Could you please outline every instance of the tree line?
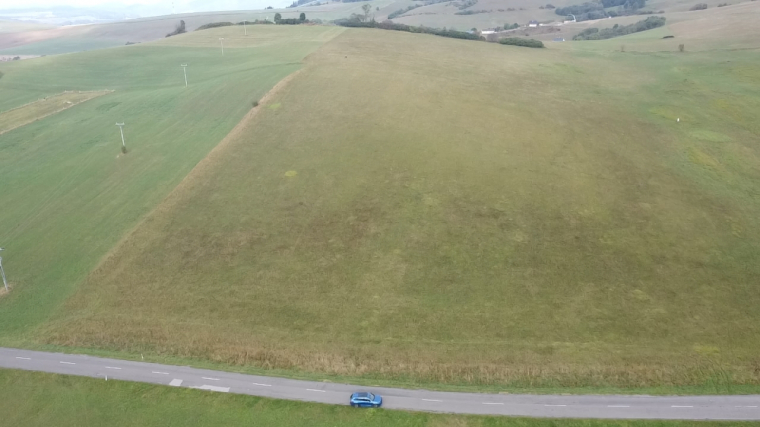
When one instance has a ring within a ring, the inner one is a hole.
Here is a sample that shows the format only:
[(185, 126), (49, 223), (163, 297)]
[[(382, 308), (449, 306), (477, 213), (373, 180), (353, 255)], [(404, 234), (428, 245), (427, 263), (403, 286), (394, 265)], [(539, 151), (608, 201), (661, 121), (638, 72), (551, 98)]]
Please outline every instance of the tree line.
[(616, 24), (611, 28), (606, 28), (601, 30), (598, 28), (590, 28), (583, 31), (573, 37), (573, 40), (599, 40), (612, 38), (660, 27), (665, 25), (666, 18), (662, 17), (649, 17), (646, 19), (629, 25), (621, 26)]
[[(588, 20), (601, 19), (609, 17), (637, 14), (637, 11), (646, 6), (646, 0), (601, 0), (601, 2), (587, 2), (582, 4), (572, 5), (565, 7), (555, 8), (555, 14), (562, 16), (568, 16), (573, 15), (578, 22)], [(620, 9), (607, 11), (606, 8), (612, 8), (617, 7)]]
[(373, 28), (388, 30), (403, 31), (413, 33), (421, 33), (453, 38), (472, 40), (484, 40), (481, 36), (471, 33), (453, 30), (411, 26), (403, 24), (399, 24), (388, 21), (382, 22), (378, 22), (373, 20), (369, 21), (362, 21), (354, 19), (344, 19), (333, 21), (338, 25), (346, 27)]

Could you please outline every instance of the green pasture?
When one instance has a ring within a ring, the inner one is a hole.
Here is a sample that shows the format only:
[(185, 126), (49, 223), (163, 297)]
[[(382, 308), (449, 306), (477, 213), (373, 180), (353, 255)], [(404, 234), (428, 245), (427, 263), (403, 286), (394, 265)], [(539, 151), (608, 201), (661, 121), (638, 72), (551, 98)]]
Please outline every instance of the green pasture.
[[(246, 49), (228, 48), (223, 57), (219, 48), (140, 45), (0, 64), (4, 76), (0, 80), (0, 112), (66, 90), (114, 90), (115, 92), (71, 108), (60, 113), (0, 135), (0, 180), (3, 190), (0, 199), (0, 244), (6, 248), (2, 260), (14, 291), (0, 300), (0, 341), (5, 345), (22, 342), (25, 336), (53, 313), (112, 247), (172, 190), (195, 165), (229, 132), (265, 93), (284, 77), (301, 68), (301, 60), (323, 42), (306, 40), (259, 44), (252, 35)], [(115, 122), (124, 122), (128, 154), (120, 154), (121, 140)], [(303, 31), (313, 34), (330, 29), (292, 28), (293, 35)], [(188, 64), (189, 88), (185, 88), (181, 64)], [(217, 38), (227, 34), (223, 29), (203, 36)], [(265, 27), (250, 30), (253, 35), (269, 31)]]

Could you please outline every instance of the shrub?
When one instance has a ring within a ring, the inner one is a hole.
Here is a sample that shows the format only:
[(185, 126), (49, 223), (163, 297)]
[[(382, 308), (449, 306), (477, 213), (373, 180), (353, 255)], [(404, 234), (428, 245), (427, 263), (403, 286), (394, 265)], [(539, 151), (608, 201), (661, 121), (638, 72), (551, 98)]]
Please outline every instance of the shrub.
[(306, 20), (306, 16), (305, 13), (301, 13), (299, 17), (299, 20), (303, 22), (304, 21)]
[(276, 13), (274, 17), (274, 21), (276, 22), (282, 19), (282, 15), (280, 13)]
[(181, 20), (179, 24), (176, 26), (174, 31), (166, 35), (167, 38), (176, 35), (184, 33), (186, 33), (185, 21)]
[(550, 4), (546, 4), (545, 7), (547, 9), (555, 9), (556, 7), (554, 5)]
[(208, 29), (235, 25), (231, 22), (214, 22), (216, 23), (211, 23), (203, 25), (197, 28), (196, 31)]
[(680, 44), (679, 46), (679, 50), (680, 52), (684, 52), (685, 50), (685, 46), (684, 44)]
[(508, 30), (515, 29), (519, 28), (519, 24), (515, 23), (513, 24), (505, 24), (503, 28), (505, 29), (503, 30)]
[(236, 25), (242, 26), (243, 25), (270, 25), (275, 24), (271, 21), (265, 20), (260, 20), (256, 19), (255, 21), (242, 21), (237, 23)]
[(689, 9), (691, 11), (704, 10), (708, 8), (708, 5), (704, 3), (700, 3), (693, 6)]
[(718, 4), (717, 7), (724, 7), (730, 5), (727, 3), (720, 3), (722, 4)]
[(253, 100), (252, 105), (254, 108), (259, 106), (259, 102), (258, 101), (254, 101)]
[(499, 43), (505, 45), (509, 45), (526, 47), (537, 48), (545, 48), (544, 44), (540, 40), (528, 39), (513, 37), (511, 38), (506, 38), (499, 40)]
[(455, 13), (455, 15), (472, 15), (476, 14), (489, 13), (489, 11), (487, 10), (463, 10), (465, 11), (460, 11)]
[(590, 28), (583, 31), (574, 36), (572, 40), (599, 40), (612, 38), (656, 28), (665, 25), (666, 18), (662, 17), (648, 17), (647, 19), (634, 23), (634, 24), (622, 26), (616, 25), (612, 28), (601, 29), (595, 28)]
[(418, 27), (394, 23), (391, 21), (385, 21), (380, 23), (376, 21), (363, 22), (357, 19), (341, 19), (333, 21), (335, 24), (346, 27), (363, 28), (374, 28), (387, 30), (402, 31), (413, 33), (421, 33), (453, 38), (472, 40), (484, 40), (480, 35), (448, 29), (438, 29), (426, 27)]
[(287, 19), (281, 19), (277, 21), (276, 20), (276, 24), (281, 25), (298, 25), (303, 23), (307, 23), (310, 21), (306, 20), (302, 20), (293, 18), (289, 18)]
[(461, 10), (468, 8), (477, 4), (478, 0), (465, 0), (464, 2), (460, 3), (455, 3), (456, 6)]
[(421, 5), (411, 5), (404, 9), (400, 9), (393, 12), (388, 15), (388, 19), (393, 19), (410, 11), (416, 8), (421, 7)]

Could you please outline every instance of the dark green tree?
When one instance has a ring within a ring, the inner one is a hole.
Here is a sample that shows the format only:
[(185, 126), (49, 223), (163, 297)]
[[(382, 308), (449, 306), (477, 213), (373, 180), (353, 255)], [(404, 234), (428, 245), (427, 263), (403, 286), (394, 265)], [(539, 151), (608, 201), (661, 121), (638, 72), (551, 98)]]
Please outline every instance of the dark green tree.
[(281, 20), (282, 18), (281, 14), (280, 13), (276, 13), (274, 17), (274, 21), (277, 22)]
[(306, 16), (305, 13), (301, 13), (299, 18), (301, 22), (306, 20)]

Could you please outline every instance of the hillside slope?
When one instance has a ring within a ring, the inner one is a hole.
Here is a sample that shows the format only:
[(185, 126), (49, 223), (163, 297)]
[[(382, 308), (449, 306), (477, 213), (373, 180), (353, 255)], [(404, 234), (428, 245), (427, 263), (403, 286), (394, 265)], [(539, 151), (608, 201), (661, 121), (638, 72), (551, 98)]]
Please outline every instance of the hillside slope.
[[(0, 135), (0, 180), (3, 188), (0, 211), (0, 244), (7, 249), (2, 259), (13, 291), (0, 299), (0, 342), (4, 345), (17, 345), (58, 307), (118, 241), (149, 212), (215, 147), (275, 84), (300, 68), (302, 59), (343, 29), (318, 27), (280, 28), (251, 28), (249, 38), (212, 30), (174, 37), (171, 45), (141, 45), (1, 64), (0, 113), (44, 97), (74, 90), (111, 90), (115, 91)], [(122, 155), (118, 122), (123, 122), (128, 154)], [(218, 45), (220, 35), (229, 39), (223, 56)], [(188, 88), (180, 64), (188, 64)], [(277, 37), (287, 30), (289, 38)]]
[(756, 278), (760, 276), (760, 127), (759, 58), (730, 51), (701, 54), (618, 54), (528, 49), (378, 30), (349, 30), (309, 57), (307, 68), (266, 105), (261, 114), (202, 170), (197, 170), (93, 272), (69, 303), (37, 336), (44, 343), (206, 359), (227, 363), (391, 380), (522, 387), (561, 386), (609, 386), (620, 387), (760, 384), (760, 317)]

